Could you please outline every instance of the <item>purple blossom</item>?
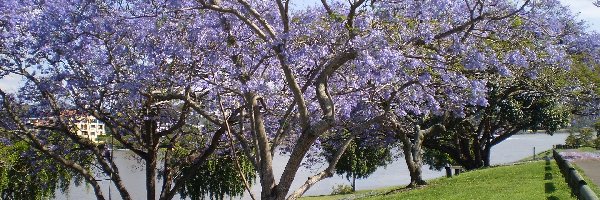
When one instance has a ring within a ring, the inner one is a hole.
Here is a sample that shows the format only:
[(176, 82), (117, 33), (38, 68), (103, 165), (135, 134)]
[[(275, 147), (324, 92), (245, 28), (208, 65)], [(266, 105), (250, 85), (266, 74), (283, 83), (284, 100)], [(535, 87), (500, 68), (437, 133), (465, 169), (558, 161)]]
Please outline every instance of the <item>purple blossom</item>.
[(430, 83), (431, 79), (432, 79), (431, 74), (427, 73), (425, 73), (421, 74), (418, 78), (419, 82), (424, 83), (422, 84), (426, 84)]
[(509, 53), (507, 57), (507, 61), (508, 63), (519, 67), (523, 67), (525, 68), (529, 67), (529, 64), (527, 60), (520, 52), (516, 51), (513, 51)]
[(2, 143), (2, 145), (8, 146), (12, 145), (12, 141), (10, 139), (2, 137), (1, 139), (0, 137), (0, 143)]
[(496, 68), (500, 75), (505, 76), (512, 76), (512, 73), (510, 69), (504, 65), (497, 65)]
[[(300, 125), (300, 102), (307, 106), (309, 128), (317, 127), (318, 123), (328, 123), (323, 134), (333, 132), (342, 124), (363, 122), (387, 112), (402, 116), (450, 113), (463, 118), (468, 106), (488, 106), (486, 83), (495, 78), (488, 68), (494, 69), (505, 78), (513, 76), (536, 78), (539, 70), (538, 60), (545, 59), (551, 66), (567, 64), (567, 45), (575, 47), (568, 53), (580, 51), (594, 55), (596, 50), (581, 47), (598, 47), (597, 37), (569, 39), (573, 44), (560, 44), (552, 34), (545, 33), (540, 26), (548, 25), (552, 33), (562, 32), (566, 21), (555, 2), (543, 3), (547, 8), (526, 9), (515, 14), (523, 21), (519, 26), (512, 23), (516, 17), (503, 20), (483, 20), (472, 24), (468, 32), (451, 30), (482, 14), (466, 12), (472, 5), (467, 1), (375, 1), (371, 7), (359, 7), (359, 15), (355, 16), (355, 27), (349, 27), (344, 18), (338, 19), (337, 14), (349, 12), (350, 6), (340, 0), (330, 4), (335, 16), (327, 15), (324, 8), (297, 9), (290, 12), (289, 29), (285, 30), (275, 1), (249, 1), (272, 30), (263, 25), (263, 21), (251, 16), (249, 22), (232, 15), (208, 9), (200, 12), (189, 7), (201, 7), (197, 1), (180, 0), (157, 2), (158, 6), (142, 1), (133, 1), (125, 7), (107, 5), (96, 2), (68, 2), (59, 0), (42, 2), (34, 6), (12, 0), (8, 7), (0, 7), (14, 30), (0, 32), (0, 39), (10, 53), (24, 60), (23, 65), (10, 60), (1, 61), (14, 71), (28, 65), (42, 81), (43, 88), (29, 82), (20, 92), (22, 101), (48, 105), (39, 94), (39, 89), (57, 96), (61, 103), (96, 106), (94, 110), (112, 117), (106, 123), (132, 125), (131, 130), (120, 128), (118, 135), (129, 136), (126, 141), (143, 147), (136, 124), (142, 124), (148, 93), (155, 92), (193, 97), (203, 114), (222, 120), (221, 103), (227, 112), (244, 108), (251, 94), (260, 97), (260, 110), (268, 139), (272, 139), (283, 124), (290, 125), (279, 147), (283, 153), (290, 152), (306, 129)], [(492, 4), (483, 3), (481, 12), (495, 15), (510, 13), (518, 7), (511, 2), (499, 1)], [(161, 121), (174, 122), (183, 102), (174, 100), (172, 105), (165, 105)], [(316, 153), (324, 141), (316, 140), (305, 154), (308, 163), (323, 162)], [(223, 8), (239, 10), (242, 15), (249, 15), (249, 10), (235, 1), (223, 1)], [(189, 145), (198, 150), (205, 148), (208, 143)], [(244, 130), (248, 140), (253, 140), (252, 130)], [(208, 129), (198, 133), (206, 137), (212, 136)], [(301, 94), (294, 95), (295, 84), (302, 89)], [(327, 109), (334, 110), (333, 116), (325, 116)], [(535, 41), (527, 47), (521, 44), (525, 41)], [(60, 146), (52, 145), (51, 150), (61, 150)], [(318, 87), (325, 87), (325, 94), (319, 92)], [(371, 137), (369, 142), (376, 143), (376, 137)], [(254, 28), (246, 23), (258, 23)], [(282, 118), (290, 110), (289, 118)]]
[(465, 62), (465, 68), (471, 70), (484, 70), (486, 69), (486, 65), (484, 63), (485, 58), (484, 57), (483, 53), (479, 52), (475, 52), (468, 57)]

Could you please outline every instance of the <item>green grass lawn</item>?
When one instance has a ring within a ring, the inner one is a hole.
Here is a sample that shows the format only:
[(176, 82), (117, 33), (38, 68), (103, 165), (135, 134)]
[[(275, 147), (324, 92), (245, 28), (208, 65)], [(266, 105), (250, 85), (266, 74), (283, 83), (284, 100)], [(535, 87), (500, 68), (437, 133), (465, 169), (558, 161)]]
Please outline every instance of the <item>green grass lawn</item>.
[(547, 165), (546, 161), (536, 161), (510, 166), (502, 166), (467, 172), (452, 178), (441, 178), (430, 181), (428, 186), (419, 189), (397, 192), (389, 192), (400, 187), (366, 191), (360, 191), (355, 194), (347, 195), (327, 196), (303, 198), (312, 200), (347, 199), (353, 199), (357, 197), (365, 197), (363, 199), (452, 199), (460, 200), (469, 199), (546, 199), (575, 199), (570, 194), (570, 190), (566, 184), (556, 164), (553, 160)]

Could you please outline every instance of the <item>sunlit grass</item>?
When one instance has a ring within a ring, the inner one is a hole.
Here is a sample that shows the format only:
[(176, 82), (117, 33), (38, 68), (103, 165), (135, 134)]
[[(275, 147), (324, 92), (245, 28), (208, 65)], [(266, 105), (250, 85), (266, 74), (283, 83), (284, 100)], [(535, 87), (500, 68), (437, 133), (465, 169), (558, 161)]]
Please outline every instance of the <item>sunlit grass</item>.
[(399, 192), (393, 192), (393, 188), (365, 191), (361, 191), (357, 194), (349, 195), (327, 196), (304, 198), (309, 199), (327, 200), (332, 199), (352, 199), (355, 197), (367, 197), (362, 199), (453, 199), (459, 200), (470, 199), (547, 199), (575, 199), (570, 196), (570, 191), (555, 162), (537, 161), (515, 165), (495, 167), (467, 172), (452, 178), (441, 178), (430, 181), (428, 186), (419, 189), (409, 190), (403, 190)]

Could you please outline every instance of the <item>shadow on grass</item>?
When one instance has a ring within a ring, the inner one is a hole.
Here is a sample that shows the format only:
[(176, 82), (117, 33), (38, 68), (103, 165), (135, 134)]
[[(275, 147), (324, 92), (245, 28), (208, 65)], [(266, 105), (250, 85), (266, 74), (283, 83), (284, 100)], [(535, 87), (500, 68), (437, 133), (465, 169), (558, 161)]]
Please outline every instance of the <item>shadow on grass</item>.
[[(548, 159), (547, 161), (546, 159), (545, 173), (544, 180), (548, 180), (545, 184), (545, 192), (546, 194), (550, 194), (556, 191), (556, 187), (553, 182), (554, 181), (550, 181), (553, 179), (552, 168), (550, 165), (551, 164)], [(556, 197), (552, 195), (547, 197), (549, 199), (555, 199)]]
[[(544, 180), (546, 180), (546, 183), (544, 184), (545, 192), (548, 196), (547, 195), (547, 200), (558, 200), (561, 199), (554, 195), (551, 194), (557, 190), (557, 189), (553, 181), (553, 169), (551, 165), (550, 159), (547, 158), (545, 164), (545, 171)], [(549, 156), (547, 152), (547, 157)]]
[(545, 193), (552, 193), (557, 190), (556, 189), (556, 188), (553, 182), (549, 182), (545, 183)]
[(547, 159), (545, 164), (546, 164), (545, 168), (546, 174), (545, 172), (544, 180), (552, 180), (553, 178), (552, 171), (552, 167), (549, 165), (551, 164), (549, 160), (548, 161)]
[(549, 196), (548, 195), (547, 200), (559, 200), (561, 199), (555, 196)]
[(552, 180), (553, 178), (553, 174), (549, 172), (545, 173), (544, 181), (545, 180)]

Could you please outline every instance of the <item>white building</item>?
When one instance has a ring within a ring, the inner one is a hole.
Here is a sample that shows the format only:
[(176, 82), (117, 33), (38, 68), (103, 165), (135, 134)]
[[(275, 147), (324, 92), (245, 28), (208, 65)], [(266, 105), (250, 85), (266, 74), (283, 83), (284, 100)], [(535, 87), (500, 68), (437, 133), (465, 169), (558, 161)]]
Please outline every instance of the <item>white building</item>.
[(105, 125), (94, 117), (92, 116), (87, 116), (83, 117), (78, 117), (77, 121), (75, 125), (77, 129), (77, 135), (81, 136), (81, 137), (89, 139), (94, 142), (99, 142), (98, 140), (98, 136), (103, 135), (105, 135)]
[[(98, 144), (98, 136), (106, 134), (105, 127), (104, 123), (103, 123), (92, 116), (86, 115), (81, 114), (74, 110), (67, 110), (62, 112), (61, 113), (62, 117), (68, 118), (68, 121), (72, 122), (75, 128), (76, 134), (81, 137), (86, 138)], [(54, 124), (54, 117), (47, 117), (45, 118), (29, 118), (28, 124), (35, 126), (50, 126)]]

